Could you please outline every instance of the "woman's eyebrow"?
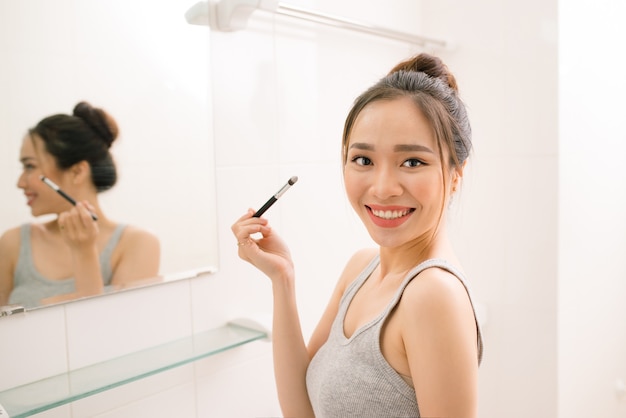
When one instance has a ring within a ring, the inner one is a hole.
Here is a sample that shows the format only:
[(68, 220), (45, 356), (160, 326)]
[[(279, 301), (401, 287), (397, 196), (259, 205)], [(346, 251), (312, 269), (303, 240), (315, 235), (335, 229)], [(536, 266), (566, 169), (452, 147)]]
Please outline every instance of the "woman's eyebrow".
[(372, 151), (374, 150), (374, 146), (370, 144), (364, 143), (354, 143), (349, 146), (350, 149), (354, 148), (362, 150), (367, 150)]
[(423, 145), (415, 144), (401, 144), (394, 146), (394, 151), (399, 152), (426, 152), (433, 153), (433, 151), (429, 148)]
[[(435, 153), (428, 147), (423, 145), (415, 144), (399, 144), (394, 146), (394, 152), (424, 152)], [(354, 148), (362, 150), (374, 151), (375, 147), (373, 145), (365, 143), (354, 143), (349, 146), (350, 149)]]
[(36, 161), (36, 159), (35, 157), (27, 156), (25, 157), (20, 158), (20, 162), (23, 163), (33, 160), (34, 161)]

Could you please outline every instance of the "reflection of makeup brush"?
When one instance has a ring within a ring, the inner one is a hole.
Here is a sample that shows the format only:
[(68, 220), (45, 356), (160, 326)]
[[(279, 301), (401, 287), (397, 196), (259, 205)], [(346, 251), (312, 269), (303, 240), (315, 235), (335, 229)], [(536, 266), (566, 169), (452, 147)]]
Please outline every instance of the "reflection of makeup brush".
[[(46, 177), (42, 175), (41, 174), (40, 178), (44, 183), (54, 190), (60, 195), (73, 205), (76, 206), (76, 201), (62, 190), (52, 181)], [(89, 212), (93, 220), (95, 221), (99, 220), (98, 219), (95, 213)]]
[(298, 178), (297, 176), (292, 176), (285, 185), (262, 206), (252, 217), (259, 217), (273, 205), (291, 186), (297, 182)]

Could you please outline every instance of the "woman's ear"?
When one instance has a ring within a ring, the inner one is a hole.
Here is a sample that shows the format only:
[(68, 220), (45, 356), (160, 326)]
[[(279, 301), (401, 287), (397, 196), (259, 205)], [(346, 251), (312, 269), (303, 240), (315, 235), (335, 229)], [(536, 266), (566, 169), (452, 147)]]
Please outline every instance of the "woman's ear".
[(451, 187), (452, 193), (456, 192), (459, 186), (467, 163), (467, 158), (461, 165), (455, 168), (454, 169), (452, 175), (452, 183)]
[(71, 167), (69, 171), (72, 176), (72, 180), (73, 184), (82, 184), (91, 181), (91, 172), (89, 163), (85, 159), (75, 164)]

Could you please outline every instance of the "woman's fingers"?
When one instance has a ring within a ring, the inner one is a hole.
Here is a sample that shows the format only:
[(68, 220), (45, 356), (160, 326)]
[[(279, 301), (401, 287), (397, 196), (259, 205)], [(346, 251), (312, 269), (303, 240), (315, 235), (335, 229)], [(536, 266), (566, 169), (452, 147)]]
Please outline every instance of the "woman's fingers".
[(237, 220), (233, 226), (233, 227), (238, 223), (246, 219), (252, 218), (253, 212), (252, 214), (252, 209), (248, 209), (248, 211)]
[(91, 217), (91, 213), (87, 207), (87, 204), (84, 202), (78, 202), (73, 210), (75, 213), (75, 217), (74, 219), (78, 226), (88, 228), (92, 225), (94, 221)]
[(69, 210), (60, 214), (58, 220), (58, 224), (62, 234), (69, 244), (73, 244), (88, 243), (94, 241), (98, 233), (97, 224), (93, 221), (89, 207), (92, 207), (86, 202), (77, 202), (76, 206)]
[(254, 241), (251, 236), (260, 232), (262, 235), (264, 230), (267, 231), (269, 230), (267, 219), (257, 218), (253, 218), (254, 210), (250, 208), (247, 213), (241, 217), (231, 226), (231, 230), (237, 240), (239, 246), (243, 246), (251, 241)]

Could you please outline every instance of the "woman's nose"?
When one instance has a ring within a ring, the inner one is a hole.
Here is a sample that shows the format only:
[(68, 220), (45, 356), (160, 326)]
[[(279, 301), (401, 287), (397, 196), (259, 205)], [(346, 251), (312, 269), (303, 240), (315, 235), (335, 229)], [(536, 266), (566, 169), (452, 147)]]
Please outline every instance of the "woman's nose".
[(27, 185), (27, 183), (25, 173), (20, 173), (22, 174), (18, 177), (17, 186), (17, 187), (21, 189), (25, 189)]
[(386, 168), (382, 168), (376, 171), (372, 187), (374, 195), (379, 199), (384, 200), (402, 194), (402, 187), (394, 170)]

